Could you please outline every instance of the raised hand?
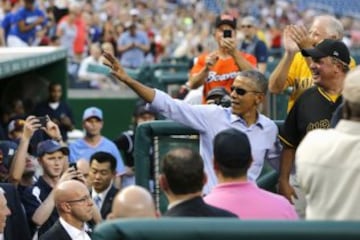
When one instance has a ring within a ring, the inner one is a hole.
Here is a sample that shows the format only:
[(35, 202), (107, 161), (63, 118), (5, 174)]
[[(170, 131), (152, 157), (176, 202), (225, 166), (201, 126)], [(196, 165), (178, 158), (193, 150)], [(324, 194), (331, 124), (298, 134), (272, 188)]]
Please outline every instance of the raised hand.
[(300, 51), (300, 49), (297, 43), (294, 39), (295, 38), (294, 33), (294, 29), (292, 29), (296, 26), (290, 25), (285, 27), (283, 35), (283, 43), (285, 51), (287, 51), (291, 53), (295, 53), (299, 51)]
[(36, 117), (31, 115), (26, 118), (23, 129), (23, 138), (27, 139), (31, 139), (31, 138), (36, 130), (40, 129), (41, 125)]
[(234, 56), (237, 52), (236, 46), (236, 42), (234, 38), (222, 38), (221, 42), (221, 46), (227, 51), (229, 55)]
[(210, 53), (210, 54), (206, 56), (205, 62), (207, 70), (208, 70), (215, 65), (215, 64), (219, 58), (217, 54), (217, 52), (214, 52)]
[(124, 69), (123, 68), (115, 57), (109, 53), (105, 52), (103, 52), (103, 55), (104, 59), (103, 64), (111, 68), (112, 72), (111, 73), (118, 79), (123, 82), (125, 81), (128, 76)]
[(305, 26), (301, 25), (302, 26), (291, 26), (290, 30), (291, 32), (292, 39), (296, 42), (300, 49), (309, 48), (313, 47), (312, 44), (312, 40), (310, 39), (308, 31)]
[(50, 138), (57, 140), (62, 140), (62, 138), (60, 130), (57, 124), (55, 123), (47, 116), (48, 120), (45, 127), (40, 128), (45, 131)]

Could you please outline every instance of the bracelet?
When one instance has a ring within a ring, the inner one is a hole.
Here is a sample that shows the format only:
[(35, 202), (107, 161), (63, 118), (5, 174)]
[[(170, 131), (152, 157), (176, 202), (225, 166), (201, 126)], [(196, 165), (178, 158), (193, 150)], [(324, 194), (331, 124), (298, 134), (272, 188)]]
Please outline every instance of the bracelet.
[(187, 83), (186, 81), (185, 85), (184, 85), (187, 90), (191, 90), (191, 88), (188, 81)]

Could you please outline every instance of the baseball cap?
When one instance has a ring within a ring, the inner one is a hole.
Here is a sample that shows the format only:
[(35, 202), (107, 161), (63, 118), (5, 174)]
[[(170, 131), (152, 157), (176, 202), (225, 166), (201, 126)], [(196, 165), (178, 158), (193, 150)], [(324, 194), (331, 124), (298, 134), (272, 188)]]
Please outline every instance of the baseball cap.
[(150, 107), (146, 102), (140, 99), (140, 100), (136, 102), (135, 108), (133, 114), (134, 117), (138, 117), (139, 116), (147, 113), (155, 115), (156, 113)]
[(23, 119), (15, 119), (11, 121), (10, 122), (8, 126), (8, 133), (10, 133), (14, 131), (22, 131), (24, 126), (25, 122)]
[(62, 145), (56, 141), (52, 140), (47, 140), (40, 142), (37, 146), (37, 155), (40, 157), (44, 155), (45, 154), (49, 154), (53, 153), (57, 151), (61, 151), (64, 155), (69, 155), (69, 151), (68, 147)]
[(355, 103), (360, 104), (360, 67), (357, 67), (349, 72), (346, 77), (344, 81), (344, 87), (342, 92), (343, 98), (352, 103)]
[(215, 26), (217, 28), (221, 25), (226, 24), (233, 28), (233, 29), (237, 29), (236, 28), (237, 21), (236, 18), (232, 16), (227, 14), (224, 14), (216, 17)]
[(86, 120), (92, 117), (95, 117), (99, 119), (99, 120), (103, 120), (103, 115), (102, 110), (96, 107), (90, 107), (86, 109), (85, 110), (83, 114), (83, 120)]
[(14, 156), (18, 146), (15, 142), (11, 141), (1, 141), (0, 144), (0, 151), (2, 155), (2, 162), (4, 166), (8, 169), (10, 168), (11, 162)]
[(229, 128), (220, 132), (215, 136), (214, 141), (214, 157), (218, 163), (225, 167), (230, 168), (239, 168), (239, 169), (247, 167), (252, 160), (251, 155), (251, 149), (249, 140), (246, 134), (238, 130), (233, 128)]
[(212, 99), (216, 97), (222, 97), (226, 95), (230, 95), (229, 94), (226, 90), (225, 88), (221, 87), (216, 87), (209, 91), (206, 97), (206, 100)]
[(325, 39), (313, 48), (309, 49), (304, 49), (301, 51), (303, 56), (315, 58), (321, 58), (330, 56), (338, 59), (347, 64), (351, 63), (350, 62), (350, 55), (349, 51), (347, 47), (342, 41), (330, 39)]

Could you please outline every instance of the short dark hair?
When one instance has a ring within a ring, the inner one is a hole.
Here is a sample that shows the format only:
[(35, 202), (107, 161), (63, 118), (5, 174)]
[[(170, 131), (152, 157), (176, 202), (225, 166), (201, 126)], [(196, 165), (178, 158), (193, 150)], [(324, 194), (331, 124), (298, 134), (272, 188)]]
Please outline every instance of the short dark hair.
[(110, 163), (111, 171), (115, 171), (116, 169), (117, 162), (115, 157), (111, 154), (107, 152), (99, 151), (100, 152), (95, 152), (90, 158), (90, 166), (94, 159), (95, 160), (100, 163), (104, 163), (108, 162)]
[(165, 176), (167, 180), (168, 185), (171, 191), (175, 194), (182, 194), (195, 193), (202, 190), (204, 183), (204, 167), (202, 158), (199, 153), (189, 148), (176, 148), (176, 149), (169, 151), (162, 160), (161, 171)]
[(240, 76), (248, 78), (252, 80), (257, 90), (262, 92), (262, 93), (266, 94), (268, 89), (268, 83), (266, 78), (264, 74), (263, 74), (257, 70), (252, 70), (254, 69), (250, 70), (241, 71), (237, 76)]
[(213, 142), (214, 148), (214, 162), (216, 162), (220, 172), (225, 177), (234, 178), (244, 176), (246, 176), (247, 171), (252, 161), (251, 149), (250, 142), (246, 134), (238, 130), (233, 128), (229, 128), (221, 131), (216, 135)]

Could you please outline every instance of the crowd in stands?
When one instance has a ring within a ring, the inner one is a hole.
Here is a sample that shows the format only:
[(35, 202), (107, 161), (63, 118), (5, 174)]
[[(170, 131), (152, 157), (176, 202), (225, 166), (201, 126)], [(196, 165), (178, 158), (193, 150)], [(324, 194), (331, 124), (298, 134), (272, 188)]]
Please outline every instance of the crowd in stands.
[[(185, 1), (66, 1), (2, 0), (2, 21), (1, 42), (8, 47), (63, 46), (68, 52), (68, 74), (86, 88), (118, 90), (125, 86), (133, 90), (142, 100), (137, 103), (133, 115), (133, 128), (120, 134), (116, 139), (112, 140), (101, 134), (107, 117), (99, 107), (89, 105), (83, 111), (81, 121), (84, 136), (74, 141), (68, 141), (68, 133), (76, 127), (71, 107), (62, 98), (62, 84), (49, 82), (47, 99), (36, 104), (31, 112), (26, 112), (21, 98), (16, 98), (2, 110), (0, 140), (0, 239), (91, 239), (91, 233), (98, 224), (109, 219), (126, 218), (193, 217), (223, 217), (258, 220), (360, 220), (357, 204), (360, 198), (356, 185), (360, 180), (359, 167), (360, 71), (350, 49), (359, 44), (356, 31), (360, 29), (360, 21), (353, 16), (318, 15), (314, 9), (301, 11), (299, 1)], [(166, 212), (160, 213), (156, 208), (151, 187), (147, 189), (135, 185), (135, 172), (134, 149), (136, 127), (145, 122), (154, 121), (161, 116), (192, 128), (199, 132), (199, 152), (189, 148), (179, 147), (170, 150), (161, 160), (158, 179), (150, 179), (158, 182), (169, 203)], [(168, 94), (134, 79), (127, 70), (140, 68), (145, 64), (153, 64), (168, 56), (175, 57), (186, 56), (193, 59), (187, 81), (180, 91), (183, 99), (175, 99)], [(277, 126), (262, 107), (269, 91), (275, 95), (282, 92), (292, 86), (292, 94), (288, 103), (287, 116), (282, 126)], [(259, 188), (256, 184), (265, 165), (269, 165), (280, 176), (276, 192), (270, 192)], [(273, 72), (267, 73), (269, 50), (282, 48), (279, 62)], [(20, 223), (24, 231), (15, 231)]]

